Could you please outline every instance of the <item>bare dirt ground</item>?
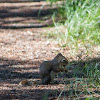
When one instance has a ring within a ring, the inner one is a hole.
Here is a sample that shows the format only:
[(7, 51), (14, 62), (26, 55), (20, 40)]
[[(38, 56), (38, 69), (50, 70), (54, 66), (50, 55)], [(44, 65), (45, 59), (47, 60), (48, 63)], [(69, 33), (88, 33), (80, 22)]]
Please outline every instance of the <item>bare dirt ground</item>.
[[(53, 59), (57, 52), (62, 52), (61, 48), (58, 46), (56, 42), (51, 42), (47, 40), (48, 39), (40, 34), (48, 28), (43, 28), (49, 24), (52, 24), (51, 17), (50, 19), (50, 14), (53, 9), (55, 9), (55, 7), (51, 10), (50, 6), (46, 6), (41, 10), (40, 15), (42, 17), (38, 17), (38, 13), (41, 8), (42, 5), (46, 5), (46, 3), (44, 2), (27, 2), (27, 0), (24, 0), (26, 2), (19, 3), (23, 0), (15, 0), (17, 2), (13, 4), (13, 0), (6, 0), (9, 3), (4, 3), (4, 1), (2, 0), (0, 4), (0, 100), (27, 100), (44, 100), (42, 99), (47, 100), (44, 96), (49, 94), (49, 96), (48, 100), (56, 100), (61, 91), (65, 87), (63, 84), (57, 85), (37, 85), (25, 87), (21, 86), (19, 86), (19, 82), (24, 79), (29, 79), (33, 80), (36, 79), (40, 79), (39, 72), (38, 67), (39, 69), (39, 65), (45, 60), (48, 60)], [(68, 94), (68, 91), (66, 91), (66, 94)], [(66, 53), (68, 53), (67, 50)]]
[[(44, 4), (45, 6), (45, 3), (43, 2), (36, 2), (26, 3), (22, 2), (24, 3), (0, 3), (0, 100), (7, 99), (11, 100), (13, 99), (17, 99), (21, 100), (23, 99), (28, 100), (32, 99), (33, 100), (39, 100), (43, 99), (44, 94), (50, 91), (51, 92), (52, 92), (57, 89), (58, 89), (57, 85), (51, 86), (43, 86), (43, 85), (28, 87), (21, 87), (19, 86), (19, 82), (24, 79), (40, 79), (39, 72), (38, 68), (41, 62), (45, 60), (51, 59), (55, 56), (55, 52), (60, 48), (56, 48), (56, 43), (52, 43), (48, 41), (45, 37), (41, 36), (41, 32), (46, 29), (45, 28), (40, 28), (48, 25), (46, 24), (50, 24), (51, 21), (50, 16), (44, 17), (44, 15), (48, 15), (50, 11), (46, 10), (51, 8), (49, 6), (45, 7), (44, 8), (41, 12), (41, 19), (40, 16), (38, 19), (38, 14), (40, 7)], [(42, 19), (43, 16), (44, 19)]]

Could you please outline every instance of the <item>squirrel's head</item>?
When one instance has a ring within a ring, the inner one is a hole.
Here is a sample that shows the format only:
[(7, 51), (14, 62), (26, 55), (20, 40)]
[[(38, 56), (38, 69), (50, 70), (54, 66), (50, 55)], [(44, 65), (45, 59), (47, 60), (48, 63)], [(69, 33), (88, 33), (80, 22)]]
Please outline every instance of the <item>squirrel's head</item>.
[(69, 64), (68, 63), (67, 57), (66, 59), (61, 53), (58, 53), (56, 57), (53, 59), (56, 59), (58, 62), (59, 63)]

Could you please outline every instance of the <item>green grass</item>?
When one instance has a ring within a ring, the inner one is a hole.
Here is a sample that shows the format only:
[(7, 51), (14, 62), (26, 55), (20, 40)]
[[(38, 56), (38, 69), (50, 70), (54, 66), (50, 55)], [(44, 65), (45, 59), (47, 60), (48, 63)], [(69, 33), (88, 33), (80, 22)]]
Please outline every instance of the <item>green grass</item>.
[[(84, 94), (85, 95), (91, 95), (92, 96), (91, 99), (90, 98), (86, 98), (86, 100), (90, 100), (94, 98), (96, 97), (93, 97), (93, 93), (94, 94), (98, 95), (93, 91), (97, 90), (95, 91), (99, 91), (100, 87), (100, 70), (99, 69), (100, 63), (98, 62), (99, 63), (95, 62), (94, 63), (92, 62), (88, 64), (87, 62), (84, 67), (80, 69), (79, 70), (79, 66), (76, 70), (73, 71), (73, 77), (75, 77), (75, 79), (74, 80), (70, 80), (70, 82), (69, 87), (70, 85), (69, 89), (67, 87), (68, 91), (70, 89), (71, 90), (73, 91), (70, 91), (70, 96), (69, 94), (70, 98), (71, 98), (73, 94), (74, 91), (74, 97), (75, 95), (77, 99), (80, 99), (80, 95)], [(76, 71), (82, 73), (84, 76), (82, 78), (78, 78)], [(66, 81), (66, 78), (65, 79)]]
[[(85, 0), (81, 1), (77, 0), (73, 1), (75, 0), (64, 0), (66, 1), (63, 5), (59, 5), (59, 6), (58, 10), (54, 12), (53, 19), (53, 21), (56, 27), (58, 27), (63, 24), (64, 26), (64, 30), (62, 33), (59, 28), (56, 29), (58, 30), (47, 34), (49, 38), (56, 37), (56, 38), (58, 42), (61, 46), (65, 46), (74, 47), (74, 48), (81, 44), (83, 46), (88, 46), (99, 45), (100, 43), (100, 33), (99, 35), (100, 31), (100, 1), (98, 0)], [(61, 21), (58, 21), (58, 23), (55, 22), (55, 19), (57, 16), (62, 18), (62, 21), (64, 18), (64, 23), (61, 23)], [(51, 3), (55, 2), (55, 0), (49, 0), (47, 1), (51, 1)]]
[[(68, 78), (64, 77), (66, 78), (63, 77), (64, 82), (61, 84), (64, 84), (64, 88), (59, 91), (60, 90), (51, 90), (51, 92), (47, 92), (44, 96), (44, 98), (47, 98), (42, 100), (47, 100), (50, 98), (48, 97), (53, 97), (53, 99), (55, 95), (56, 100), (67, 100), (65, 99), (69, 100), (73, 99), (74, 100), (82, 100), (80, 99), (84, 98), (84, 100), (99, 100), (99, 96), (100, 96), (99, 92), (100, 88), (100, 72), (99, 68), (100, 64), (99, 62), (89, 62), (91, 63), (86, 63), (85, 66), (80, 69), (77, 68), (76, 71), (75, 71), (74, 69), (73, 74), (73, 78)], [(76, 72), (77, 71), (78, 72), (80, 72), (84, 74), (84, 76), (80, 78), (78, 77)]]

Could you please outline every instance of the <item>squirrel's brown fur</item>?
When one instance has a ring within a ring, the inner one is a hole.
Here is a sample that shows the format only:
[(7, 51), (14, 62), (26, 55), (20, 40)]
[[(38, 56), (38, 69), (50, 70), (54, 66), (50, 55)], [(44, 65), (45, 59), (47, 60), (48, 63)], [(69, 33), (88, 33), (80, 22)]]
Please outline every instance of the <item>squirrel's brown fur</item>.
[(68, 64), (68, 60), (60, 53), (52, 60), (50, 61), (44, 61), (40, 66), (39, 70), (42, 83), (42, 84), (46, 85), (50, 83), (52, 80), (53, 82), (52, 75), (52, 71), (56, 73), (61, 72), (65, 72), (63, 71), (67, 72), (66, 65)]

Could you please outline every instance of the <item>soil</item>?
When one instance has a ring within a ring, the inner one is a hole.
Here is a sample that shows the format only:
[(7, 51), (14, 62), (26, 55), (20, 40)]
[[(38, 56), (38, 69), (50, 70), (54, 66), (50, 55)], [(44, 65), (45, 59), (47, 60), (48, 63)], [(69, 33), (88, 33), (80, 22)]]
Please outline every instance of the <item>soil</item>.
[[(37, 85), (24, 87), (19, 85), (19, 82), (24, 79), (33, 80), (40, 80), (39, 71), (39, 66), (43, 61), (53, 59), (58, 52), (62, 52), (62, 49), (58, 46), (56, 42), (52, 41), (49, 41), (46, 37), (42, 35), (43, 32), (52, 28), (48, 27), (45, 27), (52, 24), (51, 15), (52, 15), (52, 11), (56, 9), (56, 7), (50, 7), (47, 3), (42, 0), (38, 2), (30, 0), (0, 0), (1, 1), (0, 6), (0, 100), (27, 100), (56, 100), (61, 91), (63, 90), (65, 86), (64, 84), (44, 85)], [(38, 16), (39, 11), (40, 11), (40, 15)], [(42, 5), (46, 5), (43, 7), (42, 9)], [(66, 92), (67, 95), (68, 91), (64, 91)], [(68, 95), (67, 96), (66, 98), (68, 98)], [(48, 98), (48, 99), (45, 98), (49, 97)]]

